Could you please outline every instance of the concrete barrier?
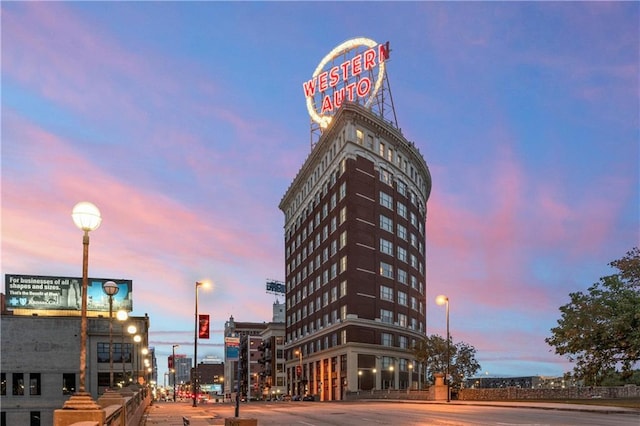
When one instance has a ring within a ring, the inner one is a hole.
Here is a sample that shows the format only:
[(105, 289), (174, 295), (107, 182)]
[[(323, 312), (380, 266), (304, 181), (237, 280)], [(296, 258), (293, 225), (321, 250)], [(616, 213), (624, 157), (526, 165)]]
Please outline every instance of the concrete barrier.
[(226, 418), (225, 421), (225, 426), (257, 426), (258, 424), (257, 419), (249, 418), (241, 418), (235, 417), (233, 418)]

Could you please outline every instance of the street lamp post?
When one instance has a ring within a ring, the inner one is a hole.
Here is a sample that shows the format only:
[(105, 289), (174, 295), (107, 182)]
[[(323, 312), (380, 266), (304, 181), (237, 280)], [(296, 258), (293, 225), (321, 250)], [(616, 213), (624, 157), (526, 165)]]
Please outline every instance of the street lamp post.
[[(133, 380), (134, 368), (134, 362), (133, 358), (135, 351), (135, 345), (131, 343), (130, 349), (128, 352), (129, 358), (128, 356), (128, 360), (131, 365), (131, 376), (129, 379), (129, 383), (130, 385)], [(132, 324), (127, 327), (127, 331), (134, 341), (135, 341), (135, 335), (137, 332), (137, 327)]]
[(198, 288), (202, 286), (206, 286), (209, 284), (205, 281), (206, 282), (195, 282), (195, 315), (194, 338), (194, 365), (192, 381), (193, 407), (197, 407), (197, 393), (198, 387), (197, 380), (198, 382), (197, 365), (197, 354), (198, 332), (199, 328), (198, 307)]
[(143, 347), (140, 352), (144, 356), (143, 361), (143, 376), (144, 384), (149, 384), (150, 380), (148, 372), (150, 365), (150, 363), (147, 357), (149, 353), (149, 351), (147, 347)]
[(134, 383), (140, 384), (140, 360), (139, 345), (143, 338), (137, 334), (133, 338), (134, 344), (133, 353), (135, 357), (135, 360), (132, 359), (132, 372), (134, 367), (134, 360), (135, 362), (135, 376), (132, 373), (132, 377), (135, 377), (135, 381)]
[(299, 358), (299, 363), (298, 367), (299, 371), (298, 378), (298, 395), (301, 395), (302, 393), (303, 370), (302, 361), (303, 356), (301, 348), (299, 349), (294, 352)]
[(113, 297), (118, 293), (119, 289), (116, 283), (112, 281), (106, 281), (102, 286), (104, 293), (108, 295), (109, 299), (109, 360), (110, 364), (109, 367), (110, 377), (109, 384), (109, 388), (113, 389), (114, 384), (113, 383), (114, 376), (113, 378)]
[(175, 348), (180, 346), (178, 344), (174, 344), (172, 347), (172, 353), (173, 359), (172, 357), (172, 362), (173, 372), (172, 370), (173, 376), (173, 400), (175, 403), (176, 399), (176, 365), (175, 352)]
[(101, 424), (105, 422), (105, 414), (101, 407), (93, 401), (90, 393), (86, 391), (87, 332), (87, 301), (88, 279), (88, 264), (89, 232), (98, 228), (102, 220), (99, 209), (93, 204), (89, 202), (80, 202), (74, 206), (71, 216), (76, 226), (84, 232), (83, 241), (83, 253), (82, 278), (80, 335), (79, 380), (78, 391), (64, 402), (63, 409), (54, 411), (54, 424), (70, 424), (75, 422), (76, 414), (68, 415), (69, 410), (84, 410), (83, 420), (87, 420), (92, 423)]
[(120, 359), (122, 366), (122, 387), (126, 386), (125, 385), (125, 381), (126, 373), (125, 369), (124, 350), (124, 334), (125, 326), (124, 322), (128, 319), (128, 313), (124, 310), (119, 310), (116, 314), (116, 319), (122, 323), (121, 328), (121, 340)]
[(446, 309), (446, 324), (447, 346), (447, 368), (446, 372), (447, 394), (447, 402), (450, 402), (450, 343), (449, 320), (449, 298), (444, 295), (440, 295), (436, 297), (436, 303), (439, 305), (445, 305)]
[(409, 378), (409, 389), (408, 387), (409, 393), (412, 389), (413, 379), (413, 362), (412, 362), (408, 364)]
[(90, 394), (86, 390), (86, 369), (87, 347), (87, 300), (88, 278), (88, 264), (89, 232), (97, 229), (100, 225), (102, 220), (99, 209), (93, 204), (89, 202), (80, 202), (74, 206), (71, 216), (76, 226), (84, 232), (83, 241), (82, 286), (81, 303), (80, 347), (79, 386), (78, 391), (64, 403), (64, 409), (95, 410), (101, 409), (92, 399)]
[(86, 394), (86, 362), (87, 350), (86, 346), (87, 340), (87, 302), (88, 280), (88, 268), (89, 232), (97, 229), (100, 225), (102, 219), (98, 208), (93, 204), (89, 202), (80, 202), (74, 206), (72, 213), (72, 218), (76, 226), (84, 232), (83, 241), (82, 287), (81, 302), (81, 329), (80, 368), (79, 389), (78, 394)]

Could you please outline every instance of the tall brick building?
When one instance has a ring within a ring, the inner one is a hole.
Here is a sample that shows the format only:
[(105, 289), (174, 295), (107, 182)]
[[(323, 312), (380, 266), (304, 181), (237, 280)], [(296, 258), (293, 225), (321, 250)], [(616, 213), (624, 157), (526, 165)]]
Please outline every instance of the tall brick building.
[(426, 205), (431, 189), (431, 177), (425, 160), (414, 144), (406, 140), (397, 128), (374, 111), (354, 102), (344, 102), (334, 115), (278, 205), (285, 216), (286, 305), (286, 327), (287, 381), (289, 394), (311, 394), (322, 400), (341, 400), (347, 391), (375, 389), (404, 389), (417, 386), (420, 375), (410, 349), (416, 341), (424, 337), (426, 328), (425, 277), (425, 231)]

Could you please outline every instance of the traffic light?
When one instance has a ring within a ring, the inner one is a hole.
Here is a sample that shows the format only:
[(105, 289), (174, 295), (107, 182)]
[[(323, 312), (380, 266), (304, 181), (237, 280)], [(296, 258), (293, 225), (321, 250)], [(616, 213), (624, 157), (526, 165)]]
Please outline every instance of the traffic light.
[(168, 358), (168, 367), (170, 370), (174, 368), (174, 362), (173, 355), (170, 355)]

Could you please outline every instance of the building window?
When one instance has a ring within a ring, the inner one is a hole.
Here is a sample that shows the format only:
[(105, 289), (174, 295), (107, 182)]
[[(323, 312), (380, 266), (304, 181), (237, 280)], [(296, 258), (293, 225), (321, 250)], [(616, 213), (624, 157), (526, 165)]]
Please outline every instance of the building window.
[(388, 310), (382, 309), (380, 311), (380, 316), (381, 322), (390, 324), (393, 323), (393, 312)]
[(386, 156), (385, 155), (385, 147), (384, 143), (380, 142), (379, 145), (379, 155), (382, 157)]
[(381, 191), (380, 192), (380, 203), (382, 206), (387, 208), (391, 210), (393, 209), (393, 201), (391, 196)]
[(372, 135), (368, 135), (367, 138), (367, 145), (366, 147), (371, 150), (373, 150), (374, 144), (374, 140)]
[(30, 411), (30, 426), (40, 426), (41, 424), (41, 418), (40, 411)]
[(339, 198), (340, 200), (344, 198), (346, 195), (346, 182), (344, 182), (340, 185), (339, 190)]
[(12, 394), (20, 396), (20, 395), (24, 395), (24, 374), (22, 373), (13, 373), (12, 375), (13, 383)]
[(393, 220), (384, 215), (380, 215), (380, 228), (384, 230), (392, 233), (393, 231)]
[(399, 336), (399, 347), (402, 349), (407, 349), (408, 345), (408, 340), (406, 336)]
[(380, 180), (384, 183), (390, 186), (392, 185), (392, 174), (388, 171), (384, 169), (380, 169)]
[(347, 231), (343, 231), (340, 235), (340, 249), (344, 248), (346, 246), (347, 240)]
[(1, 373), (0, 376), (0, 395), (6, 395), (7, 382), (6, 377), (6, 373)]
[(347, 307), (346, 305), (342, 305), (340, 309), (340, 318), (342, 321), (346, 320), (347, 312)]
[(407, 327), (407, 316), (404, 314), (400, 314), (399, 312), (398, 317), (398, 325), (402, 327)]
[[(97, 378), (98, 376), (98, 386), (101, 387), (109, 387), (110, 385), (110, 373), (106, 372), (99, 372)], [(114, 375), (114, 382), (116, 382), (115, 379), (115, 372)]]
[(380, 262), (380, 275), (393, 279), (394, 277), (393, 270), (393, 266), (384, 262)]
[(406, 207), (403, 203), (399, 202), (397, 202), (397, 212), (401, 217), (406, 218), (407, 216), (407, 211)]
[(29, 378), (29, 390), (30, 388), (29, 394), (32, 395), (41, 395), (41, 374), (39, 373), (30, 373)]
[(97, 359), (98, 363), (108, 363), (109, 361), (109, 345), (108, 343), (104, 343), (98, 342), (97, 345)]
[(407, 284), (407, 273), (406, 271), (402, 269), (398, 269), (398, 282), (402, 284)]
[(342, 281), (340, 284), (340, 297), (343, 297), (347, 295), (347, 281)]
[(347, 257), (345, 254), (340, 260), (340, 273), (342, 273), (346, 271), (347, 267)]
[(398, 180), (397, 183), (397, 190), (401, 195), (406, 196), (407, 191), (407, 187), (405, 183), (401, 180)]
[(356, 136), (357, 142), (359, 145), (363, 145), (364, 135), (361, 129), (356, 129)]
[(346, 221), (346, 217), (347, 211), (346, 206), (340, 210), (339, 217), (339, 223), (340, 225), (344, 223)]
[(69, 395), (75, 393), (76, 387), (76, 375), (73, 373), (64, 373), (62, 377), (62, 394), (65, 395)]
[(390, 333), (381, 333), (381, 344), (384, 346), (393, 346), (393, 335)]
[(380, 286), (380, 297), (382, 300), (393, 301), (393, 289), (389, 287), (384, 286)]
[(406, 249), (402, 248), (403, 247), (398, 247), (397, 250), (397, 256), (398, 260), (399, 260), (406, 263), (407, 261), (407, 253)]
[(380, 251), (385, 254), (393, 256), (393, 243), (390, 241), (381, 238), (380, 241)]
[(401, 291), (399, 291), (397, 292), (398, 296), (398, 304), (405, 306), (407, 306), (407, 294)]
[(399, 224), (397, 226), (397, 236), (402, 239), (406, 241), (407, 239), (407, 231), (405, 227)]

